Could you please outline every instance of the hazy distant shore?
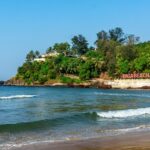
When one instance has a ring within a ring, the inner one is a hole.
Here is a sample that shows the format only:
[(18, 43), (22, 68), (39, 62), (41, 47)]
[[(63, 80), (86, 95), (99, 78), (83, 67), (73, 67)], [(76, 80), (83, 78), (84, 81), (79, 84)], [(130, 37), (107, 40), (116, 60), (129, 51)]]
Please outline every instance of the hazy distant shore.
[(128, 133), (128, 134), (112, 136), (108, 137), (104, 137), (93, 139), (83, 140), (75, 141), (71, 141), (56, 143), (41, 143), (28, 145), (17, 148), (13, 148), (12, 150), (27, 150), (25, 149), (32, 150), (107, 150), (105, 149), (110, 150), (149, 150), (150, 148), (150, 132), (138, 132), (136, 133)]

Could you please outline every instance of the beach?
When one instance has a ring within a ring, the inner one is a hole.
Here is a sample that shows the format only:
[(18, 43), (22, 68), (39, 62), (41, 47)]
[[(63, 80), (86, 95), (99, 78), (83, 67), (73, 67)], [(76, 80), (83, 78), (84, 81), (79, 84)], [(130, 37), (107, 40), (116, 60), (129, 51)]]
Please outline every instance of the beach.
[(0, 0), (1, 38), (0, 51), (1, 51), (0, 70), (0, 150), (150, 150), (150, 29), (149, 31), (150, 22), (147, 17), (150, 12), (150, 0), (128, 0), (124, 1), (118, 0), (50, 0)]
[(105, 137), (98, 138), (78, 141), (71, 141), (55, 143), (41, 143), (28, 145), (16, 148), (11, 149), (14, 150), (149, 150), (150, 148), (150, 132), (146, 132), (145, 130), (145, 132), (127, 133), (129, 134), (120, 135)]
[(150, 95), (149, 90), (121, 90), (119, 89), (115, 90), (111, 89), (107, 90), (94, 88), (78, 88), (56, 87), (22, 87), (12, 86), (8, 87), (0, 87), (0, 115), (0, 150), (9, 150), (13, 149), (20, 150), (45, 150), (70, 150), (78, 150), (121, 149), (125, 149), (138, 146), (138, 149), (144, 147), (148, 147), (150, 136), (150, 101), (149, 103)]

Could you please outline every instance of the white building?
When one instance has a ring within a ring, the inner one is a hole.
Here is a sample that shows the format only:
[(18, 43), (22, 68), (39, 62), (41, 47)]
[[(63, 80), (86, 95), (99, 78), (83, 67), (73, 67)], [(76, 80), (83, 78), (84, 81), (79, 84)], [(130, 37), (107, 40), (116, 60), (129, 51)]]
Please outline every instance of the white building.
[(55, 51), (51, 52), (50, 53), (41, 55), (41, 57), (39, 58), (35, 58), (34, 61), (41, 62), (45, 62), (46, 58), (51, 57), (55, 57), (59, 55), (59, 53)]
[(34, 61), (41, 62), (45, 62), (46, 59), (44, 58), (35, 58)]
[(42, 58), (53, 57), (58, 56), (60, 54), (58, 52), (54, 51), (53, 52), (49, 52), (51, 53), (41, 55)]

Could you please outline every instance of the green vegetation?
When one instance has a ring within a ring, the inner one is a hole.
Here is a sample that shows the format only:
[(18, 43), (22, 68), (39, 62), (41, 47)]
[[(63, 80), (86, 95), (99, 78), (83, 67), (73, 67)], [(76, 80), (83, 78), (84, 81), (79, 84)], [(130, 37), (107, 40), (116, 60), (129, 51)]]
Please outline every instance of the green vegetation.
[(33, 61), (35, 58), (39, 58), (40, 56), (40, 52), (36, 50), (35, 53), (32, 49), (27, 55), (26, 57), (26, 61), (29, 62)]
[(101, 73), (107, 73), (111, 77), (116, 78), (120, 77), (120, 74), (137, 72), (141, 73), (143, 72), (150, 73), (150, 42), (146, 42), (142, 43), (139, 42), (139, 38), (133, 35), (128, 35), (124, 33), (122, 29), (117, 27), (117, 28), (109, 30), (108, 32), (102, 30), (97, 34), (97, 38), (95, 43), (95, 47), (89, 46), (89, 45), (85, 37), (81, 35), (75, 36), (71, 39), (72, 43), (71, 46), (68, 42), (54, 44), (54, 46), (50, 47), (46, 50), (46, 54), (49, 54), (55, 52), (59, 53), (59, 55), (46, 57), (44, 61), (36, 61), (33, 59), (41, 57), (39, 51), (30, 51), (26, 57), (26, 62), (22, 66), (18, 68), (18, 72), (15, 78), (24, 80), (28, 84), (43, 84), (47, 82), (53, 81), (67, 83), (69, 84), (74, 83), (80, 83), (86, 80), (89, 80), (93, 78), (99, 77)]

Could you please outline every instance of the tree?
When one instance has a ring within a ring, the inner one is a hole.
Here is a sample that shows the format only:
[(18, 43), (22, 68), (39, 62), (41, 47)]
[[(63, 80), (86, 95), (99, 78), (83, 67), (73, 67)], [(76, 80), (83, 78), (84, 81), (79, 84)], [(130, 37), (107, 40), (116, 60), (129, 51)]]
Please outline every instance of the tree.
[(40, 56), (40, 52), (36, 50), (35, 53), (32, 49), (27, 55), (26, 58), (27, 63), (28, 62), (32, 62), (35, 58), (39, 58)]
[(98, 41), (105, 41), (109, 39), (108, 34), (106, 31), (103, 30), (97, 33), (97, 39), (95, 43), (96, 45)]
[(128, 45), (120, 47), (121, 49), (121, 57), (125, 60), (126, 60), (130, 61), (135, 59), (137, 55), (136, 49), (135, 49), (133, 45)]
[(47, 80), (48, 82), (48, 78), (47, 77), (42, 75), (43, 74), (39, 74), (39, 76), (38, 80), (40, 84), (44, 84)]
[(80, 65), (79, 74), (80, 79), (84, 80), (88, 80), (94, 77), (97, 77), (100, 71), (99, 67), (98, 70), (94, 62), (95, 61), (88, 59), (90, 60), (88, 60), (82, 64)]
[(136, 35), (130, 34), (132, 35), (128, 35), (127, 40), (127, 45), (133, 45), (138, 43), (140, 39), (141, 38), (134, 36)]
[(89, 51), (95, 51), (95, 47), (91, 46), (89, 47)]
[(37, 49), (35, 52), (35, 57), (38, 58), (40, 57), (40, 53)]
[(52, 49), (54, 48), (50, 47), (46, 50), (46, 54), (50, 53), (54, 50)]
[(110, 40), (113, 40), (120, 43), (122, 43), (126, 40), (125, 39), (124, 33), (122, 29), (123, 28), (117, 27), (114, 29), (109, 30), (109, 36)]
[(33, 61), (36, 57), (36, 56), (33, 50), (32, 50), (27, 54), (26, 59), (26, 61), (29, 62)]
[(65, 42), (66, 43), (56, 43), (53, 47), (53, 49), (59, 53), (60, 53), (66, 56), (69, 52), (70, 51), (70, 47), (69, 43)]
[(75, 53), (79, 55), (81, 55), (85, 54), (88, 50), (88, 43), (84, 36), (80, 35), (76, 36), (75, 35), (72, 39), (72, 44), (73, 44), (72, 48)]
[(139, 58), (135, 59), (134, 63), (135, 69), (137, 72), (143, 72), (141, 71), (145, 70), (146, 67), (148, 63), (147, 61), (147, 57), (145, 56), (140, 56)]
[(123, 58), (119, 57), (117, 59), (117, 74), (119, 75), (128, 73), (129, 69), (130, 69), (129, 62), (128, 60), (124, 60)]
[(52, 79), (56, 79), (57, 73), (55, 69), (51, 69), (50, 71), (49, 69), (48, 76), (51, 80)]

